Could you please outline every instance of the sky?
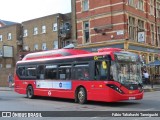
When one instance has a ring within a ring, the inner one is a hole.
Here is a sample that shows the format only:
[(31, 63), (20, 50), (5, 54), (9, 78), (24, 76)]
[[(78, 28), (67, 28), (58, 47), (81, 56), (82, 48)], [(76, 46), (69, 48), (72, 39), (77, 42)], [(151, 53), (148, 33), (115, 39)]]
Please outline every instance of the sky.
[(1, 0), (0, 4), (0, 19), (3, 20), (15, 22), (21, 23), (21, 22), (37, 18), (54, 14), (59, 13), (67, 13), (71, 12), (71, 0)]

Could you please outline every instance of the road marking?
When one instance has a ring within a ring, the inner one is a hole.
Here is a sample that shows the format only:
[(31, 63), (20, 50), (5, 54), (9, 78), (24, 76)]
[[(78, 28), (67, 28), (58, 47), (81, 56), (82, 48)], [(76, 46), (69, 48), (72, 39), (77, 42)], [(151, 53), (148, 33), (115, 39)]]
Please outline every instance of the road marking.
[(92, 117), (89, 119), (97, 119), (99, 117)]
[(151, 108), (142, 110), (143, 111), (150, 111), (156, 109), (154, 108)]

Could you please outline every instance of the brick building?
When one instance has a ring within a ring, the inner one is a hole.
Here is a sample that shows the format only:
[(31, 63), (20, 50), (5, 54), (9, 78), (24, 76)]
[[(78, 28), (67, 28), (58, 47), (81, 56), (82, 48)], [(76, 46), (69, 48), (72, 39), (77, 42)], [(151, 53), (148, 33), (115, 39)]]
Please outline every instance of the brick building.
[(146, 63), (153, 61), (158, 58), (158, 54), (160, 51), (160, 0), (71, 0), (75, 5), (72, 9), (76, 8), (75, 12), (75, 19), (77, 26), (77, 38), (78, 46), (76, 47), (92, 51), (97, 51), (98, 48), (108, 47), (112, 47), (121, 48), (125, 50), (137, 53), (141, 55)]
[(18, 23), (8, 21), (0, 20), (0, 72), (0, 86), (6, 86), (7, 84), (7, 77), (10, 72), (14, 74), (14, 70), (16, 62), (27, 53), (45, 50), (49, 50), (62, 48), (70, 44), (71, 43), (75, 43), (75, 41), (72, 37), (71, 23), (72, 23), (71, 17), (71, 13), (63, 14), (57, 13), (59, 14), (55, 14), (31, 20), (25, 21), (20, 24)]
[(0, 52), (0, 86), (7, 86), (7, 77), (9, 73), (11, 73), (13, 74), (16, 62), (18, 59), (18, 54), (19, 48), (20, 50), (22, 46), (22, 42), (21, 33), (22, 29), (21, 24), (13, 22), (8, 21), (0, 20)]
[(22, 51), (34, 52), (35, 51), (48, 50), (62, 48), (72, 42), (71, 35), (71, 13), (67, 13), (69, 14), (56, 14), (43, 17), (27, 21), (22, 22), (23, 30), (23, 47)]

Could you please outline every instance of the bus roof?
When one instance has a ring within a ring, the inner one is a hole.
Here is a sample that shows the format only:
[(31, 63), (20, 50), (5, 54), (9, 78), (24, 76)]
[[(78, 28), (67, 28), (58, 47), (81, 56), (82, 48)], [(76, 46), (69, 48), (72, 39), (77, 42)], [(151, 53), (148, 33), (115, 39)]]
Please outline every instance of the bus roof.
[(93, 53), (91, 52), (86, 51), (77, 49), (62, 49), (50, 51), (40, 52), (35, 53), (31, 53), (24, 57), (22, 61), (18, 61), (17, 63), (21, 63), (30, 62), (38, 61), (53, 60), (61, 59), (78, 58), (86, 57), (95, 56), (106, 55), (110, 55), (112, 59), (113, 60), (114, 60), (114, 56), (113, 53), (115, 52), (122, 51), (121, 49), (117, 49), (117, 50), (113, 48), (114, 49), (103, 49), (101, 52), (101, 50), (98, 52)]
[(31, 60), (45, 59), (48, 58), (55, 58), (65, 56), (76, 55), (85, 54), (92, 53), (90, 52), (78, 49), (59, 49), (57, 50), (52, 50), (39, 52), (31, 53), (27, 54), (22, 60), (22, 61)]

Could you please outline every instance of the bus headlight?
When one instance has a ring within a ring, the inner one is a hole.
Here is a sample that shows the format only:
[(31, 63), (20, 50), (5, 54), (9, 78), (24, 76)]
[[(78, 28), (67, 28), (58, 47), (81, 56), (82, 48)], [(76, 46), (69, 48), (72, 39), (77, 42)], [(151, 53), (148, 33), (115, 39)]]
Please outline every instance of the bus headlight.
[(106, 84), (106, 85), (114, 90), (115, 90), (120, 93), (123, 94), (124, 94), (124, 93), (120, 88), (113, 84)]

